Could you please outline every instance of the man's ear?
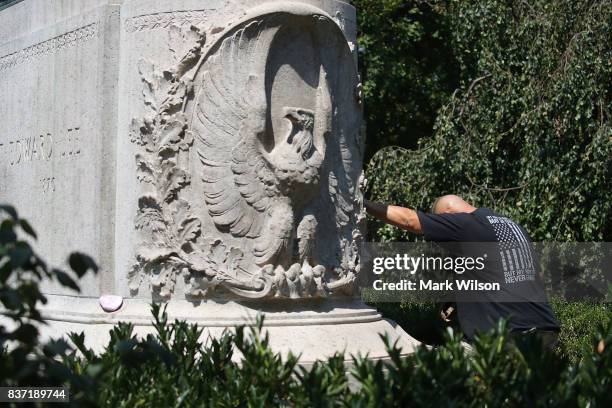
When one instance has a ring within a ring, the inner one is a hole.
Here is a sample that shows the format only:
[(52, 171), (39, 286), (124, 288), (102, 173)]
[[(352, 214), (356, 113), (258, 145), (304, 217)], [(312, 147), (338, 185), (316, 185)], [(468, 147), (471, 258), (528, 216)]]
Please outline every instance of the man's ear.
[(433, 203), (430, 209), (430, 211), (432, 214), (436, 214), (436, 207), (440, 199), (440, 197), (438, 197)]

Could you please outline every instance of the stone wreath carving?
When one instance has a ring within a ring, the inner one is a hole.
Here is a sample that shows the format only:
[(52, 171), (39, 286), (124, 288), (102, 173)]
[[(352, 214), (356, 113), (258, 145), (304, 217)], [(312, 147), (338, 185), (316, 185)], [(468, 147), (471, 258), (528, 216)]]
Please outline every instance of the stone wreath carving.
[[(186, 30), (172, 26), (169, 32), (174, 67), (164, 70), (143, 59), (139, 64), (146, 114), (132, 123), (132, 141), (140, 147), (136, 157), (138, 177), (143, 187), (135, 223), (141, 239), (136, 262), (129, 275), (130, 288), (137, 292), (146, 281), (162, 297), (170, 297), (180, 283), (187, 297), (234, 297), (243, 298), (286, 297), (295, 298), (353, 294), (359, 267), (358, 247), (361, 239), (362, 207), (359, 183), (361, 173), (361, 146), (357, 75), (345, 37), (331, 18), (315, 7), (293, 3), (277, 3), (253, 10), (242, 21), (222, 32), (212, 44), (206, 44), (206, 34), (194, 26)], [(311, 58), (306, 63), (291, 57), (290, 50), (296, 47)]]
[(125, 26), (126, 31), (130, 33), (161, 28), (168, 28), (171, 26), (177, 26), (194, 25), (198, 26), (203, 24), (209, 13), (203, 10), (191, 10), (189, 11), (177, 11), (144, 15), (133, 17), (127, 20)]

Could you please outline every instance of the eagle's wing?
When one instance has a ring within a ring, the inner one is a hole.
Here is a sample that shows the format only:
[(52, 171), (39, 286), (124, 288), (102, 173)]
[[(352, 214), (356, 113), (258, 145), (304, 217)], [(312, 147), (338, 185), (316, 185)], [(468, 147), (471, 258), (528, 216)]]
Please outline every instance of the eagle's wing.
[(326, 157), (327, 180), (322, 180), (322, 190), (321, 199), (330, 200), (335, 211), (335, 217), (336, 225), (340, 228), (351, 225), (359, 210), (357, 203), (357, 199), (360, 194), (358, 184), (362, 162), (360, 120), (361, 116), (360, 107), (355, 98), (355, 92), (358, 81), (357, 71), (352, 63), (348, 45), (344, 44), (339, 47), (337, 58), (345, 64), (337, 64), (345, 69), (340, 72), (329, 70), (334, 76), (328, 80), (336, 85), (333, 98), (334, 102), (333, 139), (328, 139)]
[(197, 150), (202, 166), (201, 172), (208, 211), (216, 225), (239, 237), (256, 237), (260, 235), (267, 210), (275, 193), (274, 175), (261, 155), (259, 138), (264, 133), (266, 120), (265, 67), (269, 46), (276, 29), (260, 21), (251, 21), (227, 33), (209, 50), (201, 67), (202, 79), (196, 89), (196, 104), (194, 108), (192, 129), (196, 136)]

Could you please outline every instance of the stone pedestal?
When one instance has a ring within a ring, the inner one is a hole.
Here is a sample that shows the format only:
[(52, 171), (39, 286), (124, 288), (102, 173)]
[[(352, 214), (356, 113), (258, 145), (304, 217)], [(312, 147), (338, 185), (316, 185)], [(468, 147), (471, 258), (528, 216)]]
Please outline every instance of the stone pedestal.
[[(255, 323), (258, 312), (265, 316), (264, 328), (270, 335), (271, 347), (285, 355), (290, 351), (295, 354), (300, 354), (300, 363), (307, 366), (323, 358), (331, 356), (338, 352), (344, 352), (347, 363), (351, 363), (351, 355), (367, 355), (373, 359), (387, 359), (387, 354), (379, 334), (386, 333), (402, 347), (407, 355), (419, 344), (394, 322), (383, 318), (378, 312), (359, 301), (310, 299), (299, 301), (287, 301), (283, 300), (255, 302), (222, 302), (206, 301), (196, 305), (184, 300), (169, 301), (167, 311), (170, 317), (198, 324), (204, 328), (202, 339), (220, 335), (233, 326)], [(134, 323), (134, 332), (140, 336), (155, 332), (151, 323), (150, 304), (146, 299), (128, 299), (119, 311), (112, 313), (104, 313), (95, 300), (91, 299), (50, 295), (46, 315), (50, 325), (43, 329), (46, 335), (54, 337), (73, 331), (85, 333), (88, 346), (101, 351), (110, 339), (109, 331), (116, 322), (127, 321)]]
[[(133, 322), (141, 334), (150, 330), (149, 302), (168, 302), (169, 316), (203, 324), (213, 336), (228, 327), (251, 322), (258, 310), (266, 314), (266, 326), (275, 349), (300, 353), (305, 364), (343, 350), (383, 359), (385, 352), (377, 333), (387, 332), (410, 352), (418, 342), (358, 300), (359, 253), (364, 215), (360, 190), (362, 149), (360, 85), (356, 67), (354, 7), (337, 0), (285, 1), (245, 0), (220, 1), (84, 0), (25, 0), (0, 12), (0, 118), (0, 201), (15, 205), (37, 228), (41, 239), (35, 246), (51, 264), (62, 265), (68, 253), (77, 250), (94, 256), (102, 271), (81, 281), (83, 292), (78, 296), (51, 284), (44, 286), (51, 302), (44, 313), (51, 322), (47, 335), (84, 330), (92, 347), (103, 346), (110, 325), (124, 319)], [(105, 312), (100, 305), (100, 296), (119, 296), (123, 302), (107, 303)]]

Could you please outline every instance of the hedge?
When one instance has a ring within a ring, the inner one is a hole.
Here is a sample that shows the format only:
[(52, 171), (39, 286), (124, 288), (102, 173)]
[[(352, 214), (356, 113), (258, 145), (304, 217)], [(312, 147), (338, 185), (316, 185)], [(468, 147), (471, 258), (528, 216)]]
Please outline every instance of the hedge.
[[(609, 325), (612, 321), (612, 304), (589, 299), (568, 301), (560, 297), (552, 297), (551, 304), (553, 310), (561, 325), (561, 331), (559, 337), (559, 344), (556, 351), (559, 355), (567, 358), (572, 362), (580, 361), (591, 340), (591, 336), (598, 325)], [(439, 318), (440, 305), (433, 302), (415, 302), (405, 301), (400, 303), (382, 302), (368, 302), (375, 307), (386, 317), (395, 321), (405, 330), (418, 340), (427, 344), (439, 345), (444, 343), (444, 335), (448, 326)], [(450, 324), (453, 329), (458, 330), (457, 322)]]

